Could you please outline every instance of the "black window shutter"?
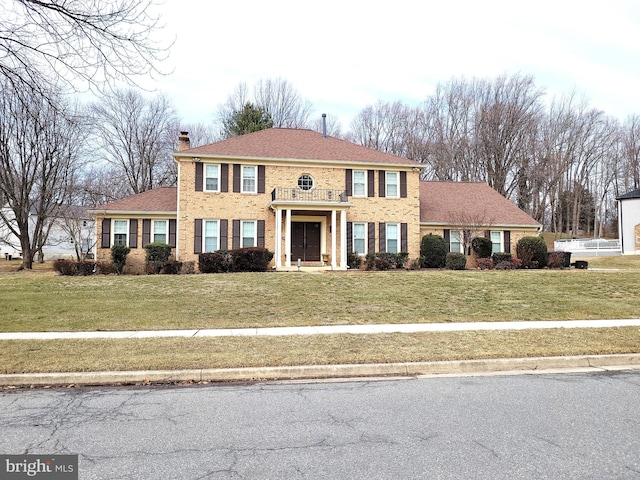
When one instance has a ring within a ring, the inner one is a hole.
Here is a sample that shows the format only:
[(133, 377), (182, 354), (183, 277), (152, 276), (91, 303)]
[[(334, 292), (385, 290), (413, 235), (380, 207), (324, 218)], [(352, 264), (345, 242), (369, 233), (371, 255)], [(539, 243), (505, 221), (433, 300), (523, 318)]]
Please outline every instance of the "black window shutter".
[(102, 235), (101, 248), (110, 248), (110, 233), (111, 219), (109, 218), (103, 218), (102, 223)]
[(232, 249), (236, 249), (240, 248), (240, 220), (233, 220), (232, 223)]
[(257, 193), (261, 194), (266, 192), (265, 191), (265, 177), (266, 169), (264, 165), (259, 165), (257, 169), (258, 171), (257, 187), (258, 189)]
[(401, 251), (404, 252), (408, 252), (408, 224), (406, 223), (401, 223)]
[(386, 195), (386, 186), (385, 181), (386, 183), (386, 178), (385, 171), (381, 169), (378, 173), (379, 177), (379, 197), (385, 197)]
[(346, 196), (352, 196), (352, 169), (346, 169), (345, 172), (345, 190)]
[(203, 164), (199, 162), (195, 162), (195, 191), (199, 191), (199, 192), (203, 191)]
[(152, 242), (150, 240), (151, 236), (150, 234), (151, 230), (151, 220), (149, 219), (143, 219), (142, 224), (142, 247)]
[(194, 219), (194, 253), (197, 254), (202, 253), (202, 219)]
[(176, 247), (176, 240), (177, 224), (177, 220), (175, 219), (170, 219), (169, 222), (169, 245), (174, 248)]
[(512, 252), (511, 251), (511, 249), (510, 230), (506, 230), (503, 232), (504, 242), (504, 251), (508, 253)]
[(346, 231), (347, 239), (346, 237), (347, 244), (346, 242), (347, 248), (347, 254), (352, 253), (353, 251), (353, 223), (351, 222), (347, 222), (346, 225), (347, 233)]
[(407, 198), (407, 172), (405, 171), (401, 171), (400, 174), (400, 194), (401, 198)]
[(264, 248), (265, 244), (265, 221), (263, 220), (258, 220), (257, 223), (257, 247), (261, 247)]
[(381, 222), (380, 224), (379, 222), (379, 252), (386, 252), (386, 224)]
[(137, 248), (138, 238), (137, 240), (138, 226), (138, 219), (130, 219), (129, 222), (129, 247), (132, 248)]
[(489, 230), (485, 230), (484, 233), (484, 237), (490, 239), (491, 237), (491, 231)]
[(228, 219), (222, 219), (219, 221), (220, 237), (219, 246), (221, 250), (228, 250)]
[(368, 189), (367, 193), (368, 197), (375, 197), (375, 171), (373, 170), (368, 170)]
[(228, 187), (229, 165), (227, 164), (221, 164), (220, 167), (220, 192), (228, 192)]
[(240, 164), (233, 164), (233, 192), (238, 193), (240, 192), (241, 178), (241, 168)]
[(375, 222), (369, 222), (368, 225), (368, 253), (375, 253), (376, 246), (375, 239), (376, 239), (375, 232)]
[(447, 252), (450, 252), (450, 230), (448, 229), (444, 229), (443, 231), (443, 235), (445, 242), (447, 250)]

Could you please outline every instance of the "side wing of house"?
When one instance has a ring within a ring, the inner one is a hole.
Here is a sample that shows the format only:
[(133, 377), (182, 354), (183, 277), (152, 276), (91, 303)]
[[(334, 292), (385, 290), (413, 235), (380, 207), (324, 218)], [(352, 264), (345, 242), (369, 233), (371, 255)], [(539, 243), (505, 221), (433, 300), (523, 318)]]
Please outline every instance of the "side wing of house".
[(618, 198), (618, 220), (619, 236), (621, 243), (621, 252), (623, 255), (628, 254), (640, 254), (640, 190), (636, 190)]

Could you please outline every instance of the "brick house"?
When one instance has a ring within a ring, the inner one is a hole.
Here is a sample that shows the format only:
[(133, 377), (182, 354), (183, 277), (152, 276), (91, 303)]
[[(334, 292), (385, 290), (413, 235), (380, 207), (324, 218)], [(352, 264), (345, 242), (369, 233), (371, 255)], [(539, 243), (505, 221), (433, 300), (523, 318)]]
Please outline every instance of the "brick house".
[[(144, 245), (152, 241), (165, 241), (173, 246), (176, 260), (197, 262), (198, 255), (203, 252), (244, 247), (265, 247), (274, 253), (273, 267), (277, 270), (295, 270), (298, 266), (342, 270), (347, 269), (347, 252), (408, 252), (410, 259), (419, 258), (421, 236), (431, 231), (450, 236), (459, 223), (440, 216), (444, 208), (434, 209), (424, 204), (432, 184), (439, 200), (444, 194), (452, 206), (471, 209), (485, 201), (490, 201), (491, 218), (498, 214), (500, 222), (488, 224), (485, 230), (501, 232), (501, 245), (508, 246), (516, 231), (537, 234), (539, 224), (499, 194), (483, 184), (464, 184), (420, 182), (421, 163), (371, 149), (309, 130), (273, 128), (190, 149), (187, 132), (181, 134), (178, 151), (174, 155), (178, 168), (178, 188), (159, 188), (102, 206), (92, 211), (97, 220), (98, 259), (108, 260), (113, 243), (128, 244), (133, 250), (127, 262), (131, 270), (140, 270), (144, 259)], [(468, 197), (462, 194), (468, 190), (475, 193)], [(447, 193), (447, 185), (454, 194)]]

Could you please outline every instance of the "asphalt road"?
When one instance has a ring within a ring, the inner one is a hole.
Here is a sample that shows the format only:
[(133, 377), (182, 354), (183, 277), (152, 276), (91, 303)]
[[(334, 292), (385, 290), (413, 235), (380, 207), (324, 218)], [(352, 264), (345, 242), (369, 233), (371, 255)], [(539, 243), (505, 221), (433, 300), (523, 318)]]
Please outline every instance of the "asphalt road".
[(79, 454), (80, 479), (515, 479), (640, 479), (640, 414), (638, 410), (640, 371), (613, 372), (443, 378), (416, 378), (340, 381), (210, 385), (179, 387), (129, 387), (17, 390), (0, 392), (0, 454)]

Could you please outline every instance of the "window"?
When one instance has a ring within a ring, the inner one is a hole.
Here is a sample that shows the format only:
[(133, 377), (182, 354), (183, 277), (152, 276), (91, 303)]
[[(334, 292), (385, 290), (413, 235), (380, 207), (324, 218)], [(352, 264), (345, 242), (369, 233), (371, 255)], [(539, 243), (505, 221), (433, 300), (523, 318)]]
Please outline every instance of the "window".
[(398, 176), (398, 172), (386, 172), (386, 178), (385, 191), (387, 197), (399, 197)]
[(450, 231), (450, 252), (465, 253), (463, 252), (462, 237), (462, 233), (459, 231)]
[(492, 244), (492, 253), (502, 252), (503, 251), (502, 246), (502, 235), (500, 231), (491, 231), (490, 233), (490, 237)]
[(241, 182), (242, 188), (241, 193), (257, 193), (257, 181), (256, 183), (257, 175), (257, 166), (242, 166), (242, 177)]
[(353, 171), (353, 196), (367, 196), (366, 183), (366, 171)]
[(153, 242), (168, 243), (168, 221), (164, 220), (153, 220)]
[(203, 251), (206, 252), (213, 252), (219, 250), (219, 222), (216, 220), (204, 220)]
[(307, 191), (312, 189), (314, 185), (314, 183), (313, 179), (310, 175), (306, 174), (302, 174), (298, 179), (298, 187), (302, 190)]
[(387, 223), (386, 226), (386, 252), (393, 253), (398, 253), (399, 251), (400, 240), (399, 237), (400, 229), (398, 224), (391, 224)]
[(113, 245), (120, 245), (127, 246), (128, 220), (113, 220)]
[(367, 223), (353, 223), (353, 251), (358, 254), (362, 255), (366, 254), (366, 239)]
[(205, 165), (205, 191), (218, 192), (220, 191), (220, 170), (219, 165)]
[(241, 221), (241, 248), (255, 247), (257, 245), (256, 236), (256, 221)]

